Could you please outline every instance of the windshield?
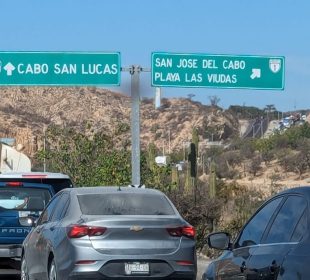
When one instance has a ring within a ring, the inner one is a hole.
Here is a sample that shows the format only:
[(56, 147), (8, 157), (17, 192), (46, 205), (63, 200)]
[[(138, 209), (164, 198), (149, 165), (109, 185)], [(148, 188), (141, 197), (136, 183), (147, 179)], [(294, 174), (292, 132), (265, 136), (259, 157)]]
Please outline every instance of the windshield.
[(73, 185), (70, 179), (64, 178), (19, 178), (0, 178), (0, 182), (15, 182), (15, 181), (31, 183), (38, 183), (51, 185), (53, 188), (55, 193), (56, 193), (63, 189), (73, 187)]
[(86, 215), (176, 215), (172, 207), (166, 197), (160, 195), (142, 194), (137, 194), (119, 193), (117, 194), (95, 194), (79, 195), (78, 199), (82, 213)]
[(0, 188), (0, 209), (13, 210), (34, 210), (38, 211), (43, 209), (48, 202), (50, 200), (51, 196), (48, 190), (43, 189), (29, 188), (14, 188)]

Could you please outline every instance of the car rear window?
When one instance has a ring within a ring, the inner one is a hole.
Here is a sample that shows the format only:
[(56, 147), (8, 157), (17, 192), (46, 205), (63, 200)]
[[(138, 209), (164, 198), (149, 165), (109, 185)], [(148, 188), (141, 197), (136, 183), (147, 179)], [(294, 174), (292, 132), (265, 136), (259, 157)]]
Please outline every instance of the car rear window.
[(49, 201), (51, 197), (49, 191), (44, 189), (30, 188), (15, 188), (9, 187), (11, 188), (0, 188), (0, 209), (11, 210), (42, 210)]
[(61, 179), (63, 178), (0, 178), (0, 182), (15, 182), (15, 181), (31, 183), (38, 183), (51, 185), (56, 193), (63, 189), (73, 187), (73, 185), (70, 179), (65, 178)]
[(116, 194), (94, 194), (78, 195), (78, 199), (81, 210), (83, 214), (88, 215), (175, 215), (175, 212), (170, 203), (166, 197), (161, 195), (129, 193), (118, 193)]

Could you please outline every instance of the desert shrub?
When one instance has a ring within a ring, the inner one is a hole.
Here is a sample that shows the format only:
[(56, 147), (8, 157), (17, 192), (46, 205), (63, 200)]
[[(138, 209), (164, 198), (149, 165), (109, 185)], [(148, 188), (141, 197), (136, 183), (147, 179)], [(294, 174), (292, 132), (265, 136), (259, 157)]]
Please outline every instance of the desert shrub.
[(221, 208), (223, 204), (222, 200), (217, 198), (213, 199), (208, 198), (206, 195), (202, 195), (202, 189), (198, 187), (196, 195), (193, 193), (187, 194), (189, 193), (172, 192), (168, 193), (169, 198), (171, 199), (181, 214), (189, 223), (195, 227), (196, 233), (197, 249), (200, 250), (203, 248), (206, 235), (214, 230), (213, 226), (215, 221), (219, 220), (221, 212)]
[(160, 132), (156, 132), (155, 135), (155, 140), (157, 140), (161, 138), (162, 136), (162, 132), (158, 131)]
[(224, 178), (233, 179), (238, 175), (238, 171), (233, 168), (228, 162), (227, 157), (226, 159), (225, 154), (223, 154), (217, 158), (216, 159), (215, 161), (216, 165), (216, 173), (217, 177), (221, 179)]
[(301, 152), (294, 152), (289, 155), (285, 156), (281, 162), (280, 160), (280, 163), (287, 172), (293, 172), (299, 175), (300, 179), (303, 173), (304, 174), (310, 167), (310, 162), (309, 153), (308, 155)]
[(258, 208), (262, 204), (264, 200), (264, 194), (257, 190), (251, 190), (246, 187), (235, 184), (225, 185), (225, 190), (230, 189), (228, 192), (228, 199), (233, 201), (231, 209), (226, 209), (225, 215), (230, 215), (230, 219), (226, 219), (229, 220), (220, 224), (220, 229), (230, 233), (234, 239), (236, 237), (245, 223), (249, 218)]
[(294, 154), (294, 151), (288, 148), (284, 149), (280, 149), (275, 151), (276, 157), (280, 166), (287, 172), (291, 170), (291, 166), (290, 166), (292, 161), (291, 158), (293, 158)]
[(129, 131), (130, 131), (130, 125), (127, 123), (118, 123), (116, 128), (115, 133), (116, 135), (120, 135)]
[(206, 153), (206, 158), (210, 158), (212, 159), (216, 158), (224, 152), (222, 151), (224, 151), (222, 147), (218, 147), (214, 146), (215, 147), (211, 147), (207, 149), (206, 150), (205, 155)]
[(156, 133), (159, 128), (160, 128), (158, 124), (153, 124), (151, 128), (150, 127), (150, 131), (153, 133)]
[(246, 140), (241, 144), (240, 149), (240, 154), (243, 159), (250, 159), (252, 158), (254, 153), (256, 149), (255, 148), (255, 143), (251, 138), (250, 140)]
[(257, 174), (261, 169), (261, 167), (262, 159), (260, 155), (257, 155), (255, 156), (251, 159), (247, 165), (247, 171), (255, 177)]

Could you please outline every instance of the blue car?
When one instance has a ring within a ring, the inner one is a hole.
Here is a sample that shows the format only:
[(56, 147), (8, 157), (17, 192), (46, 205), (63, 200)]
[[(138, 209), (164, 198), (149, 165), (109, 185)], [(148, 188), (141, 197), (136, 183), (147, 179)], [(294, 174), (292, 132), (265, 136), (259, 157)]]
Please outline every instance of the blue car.
[(0, 182), (0, 267), (9, 266), (18, 269), (18, 260), (21, 255), (21, 250), (23, 241), (31, 230), (33, 221), (38, 217), (51, 198), (55, 193), (53, 188), (51, 185), (35, 183), (29, 183), (16, 181), (14, 182)]

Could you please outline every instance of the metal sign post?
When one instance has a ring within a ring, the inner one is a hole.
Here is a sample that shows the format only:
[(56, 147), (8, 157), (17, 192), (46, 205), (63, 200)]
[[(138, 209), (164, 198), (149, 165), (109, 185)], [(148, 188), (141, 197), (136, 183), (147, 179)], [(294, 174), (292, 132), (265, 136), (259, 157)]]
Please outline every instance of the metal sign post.
[(131, 107), (131, 124), (132, 146), (132, 185), (140, 185), (141, 176), (140, 175), (140, 104), (139, 81), (139, 76), (141, 71), (141, 67), (137, 65), (131, 66), (129, 71), (131, 75)]
[(128, 71), (131, 75), (131, 131), (132, 147), (131, 156), (132, 162), (131, 160), (132, 166), (132, 184), (137, 186), (141, 184), (140, 165), (140, 97), (139, 82), (140, 72), (149, 72), (152, 70), (147, 68), (143, 68), (138, 65), (133, 65), (129, 67), (122, 67), (120, 71)]

